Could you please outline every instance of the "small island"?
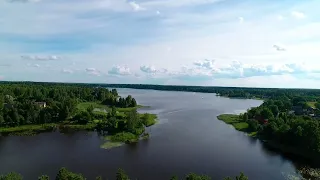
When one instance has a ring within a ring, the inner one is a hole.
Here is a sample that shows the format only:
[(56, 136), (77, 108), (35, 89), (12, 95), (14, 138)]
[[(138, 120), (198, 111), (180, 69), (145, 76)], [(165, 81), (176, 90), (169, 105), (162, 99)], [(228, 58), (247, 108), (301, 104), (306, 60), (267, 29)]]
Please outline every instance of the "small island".
[(109, 148), (121, 145), (124, 143), (132, 143), (136, 142), (140, 139), (146, 139), (150, 136), (144, 129), (155, 124), (157, 117), (155, 114), (141, 114), (136, 111), (143, 106), (137, 104), (136, 100), (130, 95), (125, 98), (119, 96), (116, 89), (109, 90), (105, 88), (97, 87), (88, 87), (74, 84), (70, 85), (52, 84), (48, 86), (29, 83), (25, 84), (0, 84), (0, 136), (15, 135), (33, 135), (44, 132), (50, 132), (58, 130), (63, 133), (82, 130), (91, 131), (97, 131), (107, 142), (100, 147), (105, 148)]

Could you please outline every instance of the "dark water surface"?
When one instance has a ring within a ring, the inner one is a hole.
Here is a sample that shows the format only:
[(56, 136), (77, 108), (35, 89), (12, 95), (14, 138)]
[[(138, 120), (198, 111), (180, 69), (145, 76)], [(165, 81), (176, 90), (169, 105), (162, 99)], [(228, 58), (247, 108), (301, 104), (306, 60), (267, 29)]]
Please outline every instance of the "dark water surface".
[(60, 167), (64, 166), (75, 172), (80, 172), (90, 179), (100, 175), (113, 179), (118, 168), (122, 168), (129, 174), (132, 179), (147, 180), (167, 180), (173, 175), (182, 176), (190, 172), (206, 174), (220, 180), (224, 177), (238, 175), (241, 170), (252, 180), (280, 180), (285, 179), (283, 173), (295, 173), (295, 168), (291, 161), (287, 160), (278, 154), (272, 153), (262, 147), (260, 142), (248, 137), (244, 133), (238, 132), (228, 125), (218, 120), (216, 116), (222, 113), (240, 113), (251, 107), (260, 105), (262, 101), (254, 100), (232, 99), (217, 97), (213, 94), (208, 94), (184, 92), (171, 92), (148, 90), (118, 89), (121, 95), (131, 94), (141, 104), (152, 107), (142, 110), (152, 113), (158, 113), (159, 123), (147, 130), (152, 133), (149, 140), (140, 142), (136, 145), (128, 145), (108, 150), (100, 148), (101, 140), (95, 132), (87, 133), (82, 132), (65, 135), (57, 133), (46, 133), (31, 137), (10, 137), (0, 138), (0, 174), (15, 171), (20, 173), (28, 180), (36, 179), (38, 175), (46, 174), (53, 178)]

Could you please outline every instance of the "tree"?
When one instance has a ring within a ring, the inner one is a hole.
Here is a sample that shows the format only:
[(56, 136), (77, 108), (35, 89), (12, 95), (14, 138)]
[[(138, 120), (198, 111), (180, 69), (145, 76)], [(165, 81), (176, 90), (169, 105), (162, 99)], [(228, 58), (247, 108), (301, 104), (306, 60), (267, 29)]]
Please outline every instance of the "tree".
[(269, 107), (271, 111), (272, 112), (274, 117), (277, 117), (279, 112), (278, 106), (276, 105), (272, 105)]
[(241, 171), (240, 176), (238, 176), (237, 175), (236, 180), (248, 180), (248, 176), (247, 178)]
[(118, 169), (117, 173), (116, 174), (116, 180), (129, 180), (129, 177), (128, 176), (123, 169)]
[(192, 173), (188, 175), (187, 175), (185, 179), (188, 180), (211, 180), (211, 178), (207, 176), (201, 175), (197, 175), (193, 173)]
[(169, 179), (172, 180), (179, 180), (179, 179), (177, 176), (173, 176)]
[(248, 120), (248, 113), (244, 113), (242, 119), (243, 117), (243, 121), (247, 122)]
[(87, 111), (83, 111), (81, 112), (74, 117), (74, 120), (78, 121), (78, 123), (82, 124), (86, 124), (92, 120), (92, 118), (90, 114), (90, 113), (87, 112)]
[(20, 174), (13, 172), (9, 173), (5, 175), (1, 175), (0, 177), (0, 180), (22, 180), (23, 178)]
[(272, 111), (271, 113), (270, 109), (266, 108), (263, 108), (261, 112), (261, 116), (265, 119), (272, 119), (274, 117)]
[(81, 174), (77, 174), (69, 171), (65, 168), (64, 167), (60, 169), (55, 179), (56, 180), (85, 180), (85, 179)]
[(49, 176), (45, 175), (43, 175), (39, 177), (38, 180), (49, 180), (50, 179)]
[(103, 177), (100, 176), (96, 177), (96, 180), (102, 180), (102, 178)]

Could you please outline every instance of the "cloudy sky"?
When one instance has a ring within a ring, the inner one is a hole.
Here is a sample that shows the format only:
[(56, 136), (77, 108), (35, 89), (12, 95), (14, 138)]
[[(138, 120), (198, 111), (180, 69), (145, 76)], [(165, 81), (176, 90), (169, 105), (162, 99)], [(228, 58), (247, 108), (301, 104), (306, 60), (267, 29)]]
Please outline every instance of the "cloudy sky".
[(97, 83), (134, 83), (225, 86), (320, 88), (320, 0), (138, 0), (134, 1), (126, 0), (0, 0), (0, 79), (12, 81), (26, 80), (31, 81), (86, 82)]

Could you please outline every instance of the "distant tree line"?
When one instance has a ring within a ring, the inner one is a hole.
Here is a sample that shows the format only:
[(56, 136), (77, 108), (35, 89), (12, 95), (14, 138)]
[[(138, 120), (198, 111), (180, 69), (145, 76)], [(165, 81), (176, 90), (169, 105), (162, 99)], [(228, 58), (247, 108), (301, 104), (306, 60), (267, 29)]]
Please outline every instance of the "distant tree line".
[[(86, 178), (81, 174), (72, 172), (65, 168), (61, 168), (54, 179), (57, 180), (86, 180)], [(14, 172), (12, 172), (5, 175), (0, 175), (0, 180), (21, 180), (23, 179), (22, 175), (19, 174)], [(199, 175), (192, 173), (190, 173), (183, 179), (188, 180), (211, 180), (210, 176)], [(126, 174), (124, 170), (120, 169), (119, 169), (116, 174), (116, 180), (130, 180), (129, 176)], [(248, 180), (248, 176), (247, 178), (243, 173), (239, 173), (241, 174), (234, 179), (237, 180)], [(51, 178), (50, 177), (46, 175), (41, 175), (43, 176), (39, 176), (38, 180), (48, 180)], [(177, 180), (179, 179), (176, 175), (169, 179), (172, 180)], [(104, 178), (100, 176), (96, 177), (96, 180), (103, 180)], [(233, 180), (232, 178), (228, 177), (223, 179), (225, 180)]]

